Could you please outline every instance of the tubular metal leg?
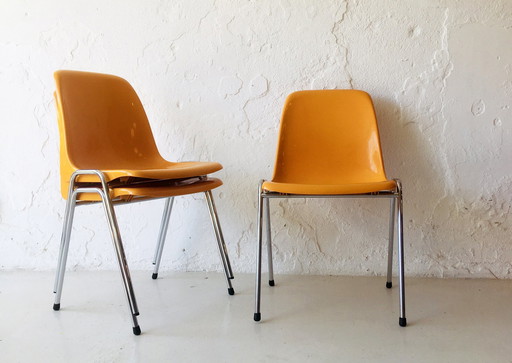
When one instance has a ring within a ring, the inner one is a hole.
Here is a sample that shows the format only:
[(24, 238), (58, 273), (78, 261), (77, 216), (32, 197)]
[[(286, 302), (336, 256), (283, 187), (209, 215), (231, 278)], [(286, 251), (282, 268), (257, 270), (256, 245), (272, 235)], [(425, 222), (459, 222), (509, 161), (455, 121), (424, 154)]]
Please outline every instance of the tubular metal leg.
[(118, 226), (113, 206), (109, 197), (104, 193), (108, 193), (108, 190), (100, 193), (103, 203), (105, 212), (116, 251), (117, 256), (126, 294), (131, 312), (133, 327), (133, 331), (135, 335), (140, 335), (141, 330), (137, 320), (139, 313), (133, 288), (130, 274), (126, 259)]
[(209, 189), (205, 194), (210, 215), (217, 241), (220, 255), (223, 265), (226, 277), (228, 288), (228, 295), (234, 295), (234, 290), (231, 283), (231, 279), (233, 279), (233, 275), (227, 251), (219, 221), (215, 205), (213, 199), (212, 194)]
[[(75, 188), (75, 183), (76, 177), (74, 174), (70, 177), (70, 181), (68, 189), (68, 197), (66, 203), (61, 240), (56, 276), (54, 284), (54, 293), (57, 293), (59, 286), (60, 277), (62, 270), (62, 262), (63, 258), (67, 261), (67, 251), (65, 258), (63, 253), (64, 253), (66, 242), (70, 238), (70, 234), (74, 211), (74, 207), (76, 206), (76, 196), (73, 192)], [(59, 301), (59, 307), (60, 305), (60, 299)]]
[(56, 293), (58, 289), (59, 283), (59, 279), (61, 268), (64, 248), (66, 241), (65, 235), (66, 235), (65, 231), (67, 230), (68, 218), (68, 202), (66, 202), (66, 209), (63, 222), (63, 227), (61, 238), (61, 242), (59, 250), (59, 254), (57, 264), (56, 274), (55, 276), (53, 292)]
[(264, 198), (264, 204), (266, 212), (266, 222), (267, 244), (268, 265), (269, 279), (269, 285), (271, 286), (275, 286), (273, 271), (272, 245), (271, 230), (271, 224), (270, 213), (269, 200), (268, 198)]
[(174, 201), (174, 197), (170, 197), (166, 199), (159, 233), (157, 245), (153, 261), (154, 268), (152, 276), (152, 279), (157, 279), (160, 264), (164, 245), (166, 237), (169, 224), (169, 221)]
[(387, 276), (386, 287), (391, 289), (392, 285), (392, 275), (393, 253), (394, 235), (395, 219), (396, 207), (395, 209), (396, 203), (396, 199), (394, 196), (390, 201), (390, 209), (389, 232), (389, 238), (388, 253)]
[(211, 222), (215, 222), (214, 228), (216, 232), (220, 238), (220, 243), (222, 247), (221, 252), (222, 252), (226, 262), (229, 279), (234, 279), (234, 277), (231, 266), (229, 256), (220, 225), (219, 218), (218, 220), (218, 215), (214, 201), (211, 191), (205, 192), (211, 217), (214, 217)]
[(66, 204), (61, 241), (61, 249), (60, 247), (59, 257), (54, 286), (55, 298), (53, 308), (56, 311), (60, 309), (60, 301), (62, 292), (64, 275), (65, 273), (70, 240), (70, 238), (76, 203), (76, 193), (69, 193)]
[(259, 182), (258, 191), (258, 206), (257, 229), (257, 250), (256, 275), (255, 298), (255, 306), (254, 321), (260, 321), (261, 319), (260, 307), (261, 293), (261, 270), (262, 248), (262, 233), (263, 211), (263, 205), (262, 186), (263, 180)]
[(398, 235), (398, 244), (399, 276), (399, 288), (400, 310), (399, 325), (405, 327), (407, 324), (406, 320), (405, 305), (405, 292), (404, 269), (404, 252), (403, 229), (403, 211), (402, 188), (400, 180), (396, 180), (397, 184), (398, 198), (397, 219)]

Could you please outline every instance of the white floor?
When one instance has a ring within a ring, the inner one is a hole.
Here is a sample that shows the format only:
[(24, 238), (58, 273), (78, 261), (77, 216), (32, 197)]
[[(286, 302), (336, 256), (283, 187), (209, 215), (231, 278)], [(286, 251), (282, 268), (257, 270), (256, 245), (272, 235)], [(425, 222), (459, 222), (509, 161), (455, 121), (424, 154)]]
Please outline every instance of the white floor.
[(142, 334), (134, 337), (119, 272), (67, 272), (60, 312), (53, 312), (53, 274), (48, 272), (0, 272), (0, 362), (512, 362), (512, 281), (472, 280), (409, 279), (406, 286), (408, 327), (403, 328), (398, 325), (398, 287), (387, 290), (383, 277), (276, 276), (276, 287), (263, 286), (262, 322), (253, 322), (253, 276), (237, 274), (234, 282), (236, 296), (228, 296), (222, 274), (211, 273), (161, 273), (158, 280), (152, 280), (150, 271), (132, 273), (141, 314), (139, 318)]

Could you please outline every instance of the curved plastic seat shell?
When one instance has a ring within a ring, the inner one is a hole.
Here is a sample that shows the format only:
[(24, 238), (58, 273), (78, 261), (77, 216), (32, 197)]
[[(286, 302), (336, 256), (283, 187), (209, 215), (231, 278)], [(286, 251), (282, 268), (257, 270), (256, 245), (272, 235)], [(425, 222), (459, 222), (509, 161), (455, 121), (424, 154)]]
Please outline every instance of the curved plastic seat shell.
[[(61, 193), (66, 200), (68, 192), (70, 176), (77, 170), (93, 169), (101, 170), (108, 182), (124, 176), (153, 179), (177, 179), (205, 175), (221, 170), (222, 164), (215, 162), (172, 162), (163, 158), (159, 152), (144, 109), (140, 100), (132, 86), (124, 79), (113, 75), (74, 71), (62, 70), (54, 73), (56, 85), (55, 98), (57, 106), (61, 149), (60, 159), (61, 177)], [(80, 175), (78, 182), (96, 182), (97, 178), (87, 175)]]
[[(154, 168), (136, 169), (107, 169), (102, 171), (108, 182), (123, 177), (131, 177), (147, 179), (157, 179), (161, 180), (172, 179), (179, 179), (205, 175), (213, 173), (222, 169), (222, 165), (217, 162), (166, 162)], [(81, 182), (94, 182), (98, 180), (93, 176), (85, 175), (81, 175), (78, 180)], [(72, 174), (71, 170), (67, 173)]]
[[(196, 182), (186, 185), (152, 186), (149, 184), (136, 187), (126, 186), (122, 186), (111, 188), (109, 192), (110, 198), (115, 201), (116, 200), (130, 199), (134, 197), (149, 198), (160, 198), (178, 196), (205, 192), (217, 188), (223, 184), (221, 180), (216, 178), (209, 178), (205, 180)], [(82, 193), (78, 195), (77, 200), (84, 201), (101, 201), (101, 197), (96, 193)]]

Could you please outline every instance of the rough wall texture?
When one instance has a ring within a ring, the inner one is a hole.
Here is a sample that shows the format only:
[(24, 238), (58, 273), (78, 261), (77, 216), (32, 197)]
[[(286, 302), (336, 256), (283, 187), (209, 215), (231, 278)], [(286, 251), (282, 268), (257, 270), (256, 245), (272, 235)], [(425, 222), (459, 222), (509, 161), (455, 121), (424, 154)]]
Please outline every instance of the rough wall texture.
[[(154, 1), (0, 1), (0, 103), (2, 131), (0, 135), (0, 267), (50, 269), (56, 264), (64, 203), (59, 194), (58, 134), (52, 97), (54, 69), (88, 70), (122, 75), (134, 85), (145, 106), (162, 154), (172, 160), (217, 160), (226, 168), (218, 174), (226, 184), (214, 193), (235, 271), (253, 272), (255, 244), (256, 185), (259, 179), (271, 177), (280, 112), (286, 94), (299, 89), (345, 88), (365, 89), (373, 95), (377, 110), (388, 176), (401, 178), (405, 188), (406, 271), (409, 275), (512, 277), (511, 163), (512, 159), (512, 2), (506, 0), (444, 1), (439, 0), (377, 1), (368, 0)], [(276, 272), (368, 275), (384, 273), (389, 206), (384, 200), (298, 200), (272, 201)], [(171, 219), (171, 227), (162, 263), (162, 270), (217, 270), (221, 268), (203, 196), (178, 198)], [(86, 269), (114, 269), (117, 265), (100, 206), (90, 206), (77, 209), (68, 266)], [(163, 205), (161, 200), (117, 209), (130, 266), (135, 269), (149, 269)]]

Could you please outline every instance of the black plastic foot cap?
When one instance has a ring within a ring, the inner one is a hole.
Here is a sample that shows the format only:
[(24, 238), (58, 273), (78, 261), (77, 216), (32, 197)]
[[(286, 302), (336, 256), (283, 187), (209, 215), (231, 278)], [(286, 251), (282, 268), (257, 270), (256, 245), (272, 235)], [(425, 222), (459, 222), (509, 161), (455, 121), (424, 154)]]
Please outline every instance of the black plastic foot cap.
[(158, 275), (158, 273), (153, 273), (152, 275), (152, 279), (155, 279), (153, 280), (157, 279)]
[(386, 282), (386, 288), (389, 288), (387, 289), (392, 288), (392, 282)]
[(230, 295), (234, 295), (235, 291), (234, 293), (234, 288), (230, 287), (232, 288), (228, 288), (228, 294)]
[(254, 321), (255, 321), (257, 322), (261, 320), (261, 313), (254, 313)]
[(56, 304), (53, 305), (53, 310), (55, 311), (59, 311), (60, 309), (60, 303)]
[(134, 335), (138, 335), (137, 336), (141, 334), (141, 330), (140, 326), (135, 326), (137, 327), (133, 327), (133, 331)]
[(407, 324), (406, 318), (401, 318), (400, 316), (399, 320), (399, 324), (401, 327), (405, 327)]
[(275, 284), (274, 280), (269, 280), (269, 285), (271, 286), (275, 286)]

